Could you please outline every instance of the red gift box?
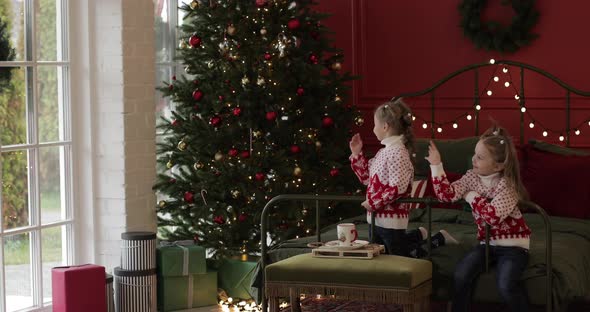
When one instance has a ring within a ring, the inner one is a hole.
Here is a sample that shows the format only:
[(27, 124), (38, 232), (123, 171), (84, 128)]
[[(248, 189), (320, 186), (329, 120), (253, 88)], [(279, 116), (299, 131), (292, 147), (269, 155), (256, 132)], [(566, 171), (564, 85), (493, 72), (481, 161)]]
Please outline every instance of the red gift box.
[(52, 269), (52, 302), (54, 312), (103, 312), (107, 310), (105, 299), (105, 267), (91, 264), (86, 265), (63, 267), (57, 267)]

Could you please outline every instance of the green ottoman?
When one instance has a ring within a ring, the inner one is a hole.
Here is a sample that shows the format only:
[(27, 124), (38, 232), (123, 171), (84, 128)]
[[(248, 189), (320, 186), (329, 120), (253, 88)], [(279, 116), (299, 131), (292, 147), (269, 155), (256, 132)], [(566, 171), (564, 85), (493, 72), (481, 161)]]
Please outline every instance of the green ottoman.
[[(271, 312), (278, 311), (278, 297), (291, 297), (292, 304), (297, 305), (297, 300), (300, 294), (319, 295), (331, 295), (341, 299), (403, 305), (403, 311), (428, 311), (429, 307), (430, 295), (432, 291), (432, 265), (430, 261), (390, 255), (381, 255), (371, 260), (359, 259), (320, 258), (314, 257), (310, 254), (302, 254), (277, 262), (266, 267), (265, 272), (265, 293), (270, 305)], [(296, 311), (298, 306), (293, 306)]]

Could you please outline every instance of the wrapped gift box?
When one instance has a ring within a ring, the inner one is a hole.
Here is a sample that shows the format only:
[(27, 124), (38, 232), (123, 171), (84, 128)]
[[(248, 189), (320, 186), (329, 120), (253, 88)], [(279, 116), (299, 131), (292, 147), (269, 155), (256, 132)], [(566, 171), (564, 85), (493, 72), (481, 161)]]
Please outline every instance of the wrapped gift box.
[(204, 274), (191, 274), (188, 276), (171, 276), (158, 278), (158, 309), (161, 311), (169, 311), (213, 305), (217, 304), (217, 272), (210, 271)]
[(54, 312), (77, 312), (81, 311), (88, 312), (103, 312), (107, 310), (106, 302), (105, 279), (105, 267), (91, 264), (86, 265), (63, 267), (56, 267), (52, 269), (52, 302)]
[(205, 248), (194, 244), (190, 240), (190, 243), (184, 242), (166, 243), (166, 245), (162, 245), (157, 248), (156, 258), (158, 276), (186, 276), (190, 274), (203, 274), (207, 273), (206, 259), (205, 252)]
[(245, 299), (250, 299), (254, 297), (250, 287), (251, 283), (257, 263), (258, 258), (250, 257), (246, 262), (245, 259), (224, 259), (220, 261), (218, 271), (218, 282), (221, 289), (225, 290), (228, 295), (233, 298)]

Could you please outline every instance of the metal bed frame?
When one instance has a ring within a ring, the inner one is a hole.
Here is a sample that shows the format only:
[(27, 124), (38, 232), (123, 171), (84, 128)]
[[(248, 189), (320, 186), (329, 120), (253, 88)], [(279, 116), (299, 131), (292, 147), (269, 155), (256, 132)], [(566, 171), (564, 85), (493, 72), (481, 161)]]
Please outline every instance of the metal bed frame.
[[(286, 194), (273, 197), (264, 207), (261, 218), (261, 264), (262, 284), (260, 289), (262, 301), (262, 311), (267, 311), (268, 302), (265, 297), (264, 289), (265, 275), (265, 268), (267, 264), (267, 256), (268, 248), (266, 240), (268, 229), (269, 214), (272, 208), (281, 202), (294, 201), (315, 201), (316, 205), (316, 234), (317, 242), (321, 242), (320, 219), (320, 201), (341, 202), (361, 202), (365, 200), (364, 196), (315, 195), (298, 194)], [(550, 220), (546, 212), (539, 206), (533, 202), (525, 201), (521, 201), (518, 206), (524, 206), (535, 209), (543, 217), (546, 234), (546, 248), (545, 252), (546, 268), (546, 312), (552, 311), (552, 244), (552, 237)], [(431, 205), (441, 203), (433, 198), (405, 198), (396, 200), (399, 203), (421, 203), (426, 205), (425, 209), (426, 211), (428, 223), (428, 233), (431, 233), (432, 219)], [(486, 272), (489, 268), (489, 225), (486, 225), (485, 241), (486, 247), (485, 253), (486, 257)], [(430, 261), (431, 247), (429, 235), (427, 241), (428, 250), (427, 257)], [(372, 215), (372, 224), (374, 224), (374, 215)], [(371, 225), (371, 232), (375, 231)], [(373, 232), (370, 237), (374, 237)]]

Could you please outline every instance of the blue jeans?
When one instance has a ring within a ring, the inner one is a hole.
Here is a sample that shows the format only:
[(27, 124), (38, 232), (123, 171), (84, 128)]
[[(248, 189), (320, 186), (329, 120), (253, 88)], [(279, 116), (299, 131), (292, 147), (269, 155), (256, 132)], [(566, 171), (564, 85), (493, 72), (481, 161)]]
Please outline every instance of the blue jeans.
[[(521, 276), (527, 265), (529, 256), (528, 250), (518, 247), (490, 246), (490, 265), (496, 265), (496, 279), (498, 290), (503, 301), (507, 304), (511, 311), (520, 311), (524, 312), (528, 311), (528, 302), (525, 290), (521, 280)], [(485, 245), (481, 244), (471, 251), (457, 264), (454, 275), (454, 291), (452, 305), (452, 312), (469, 311), (469, 304), (471, 300), (472, 290), (478, 277), (485, 269)]]
[[(375, 226), (375, 236), (374, 243), (384, 245), (387, 253), (389, 254), (417, 258), (424, 257), (427, 253), (421, 246), (425, 241), (419, 229), (407, 231), (403, 229), (391, 229)], [(439, 233), (431, 237), (431, 245), (433, 249), (444, 245), (444, 237)], [(369, 230), (369, 236), (372, 234)]]

